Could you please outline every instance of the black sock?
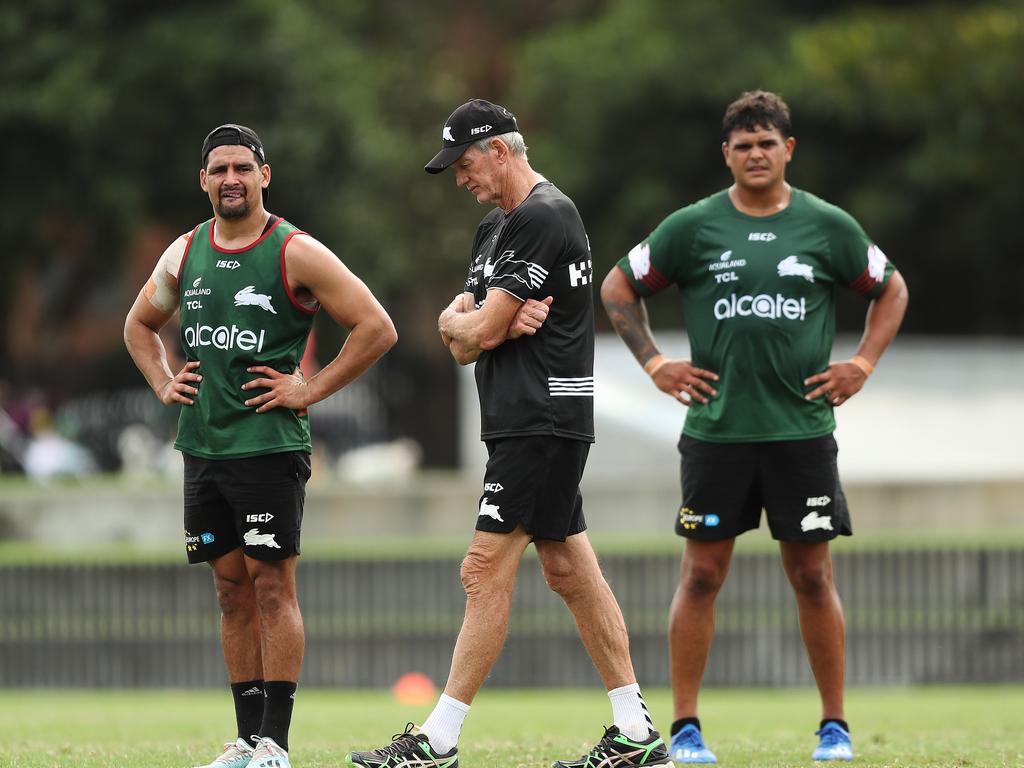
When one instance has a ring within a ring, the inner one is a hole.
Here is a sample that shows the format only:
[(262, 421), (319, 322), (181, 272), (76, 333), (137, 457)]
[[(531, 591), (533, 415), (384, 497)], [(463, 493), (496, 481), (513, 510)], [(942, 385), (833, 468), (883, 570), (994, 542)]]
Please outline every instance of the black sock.
[(245, 739), (245, 743), (252, 747), (256, 746), (256, 736), (260, 731), (260, 725), (263, 721), (263, 680), (250, 680), (243, 683), (231, 683), (231, 696), (235, 701), (235, 724), (238, 728), (238, 738)]
[(699, 732), (701, 729), (699, 718), (695, 717), (687, 717), (674, 721), (671, 727), (670, 736), (673, 736), (680, 731), (687, 725), (694, 725)]
[(265, 695), (261, 729), (258, 735), (273, 739), (283, 750), (288, 751), (288, 735), (297, 686), (297, 682), (281, 681), (267, 681), (264, 685)]
[(841, 727), (848, 733), (850, 733), (850, 729), (846, 721), (841, 719), (833, 718), (829, 718), (821, 721), (820, 728), (824, 728), (825, 725), (830, 722), (833, 722), (837, 724)]

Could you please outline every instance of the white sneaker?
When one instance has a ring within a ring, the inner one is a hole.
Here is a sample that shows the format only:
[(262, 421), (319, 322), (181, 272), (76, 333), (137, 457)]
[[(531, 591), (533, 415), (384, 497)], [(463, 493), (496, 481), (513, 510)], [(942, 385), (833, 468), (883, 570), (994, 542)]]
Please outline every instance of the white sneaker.
[(244, 739), (240, 738), (234, 742), (225, 744), (223, 753), (212, 762), (196, 768), (247, 768), (254, 754), (254, 749)]
[(248, 768), (291, 768), (287, 753), (271, 738), (263, 736), (252, 754), (251, 760), (248, 764)]

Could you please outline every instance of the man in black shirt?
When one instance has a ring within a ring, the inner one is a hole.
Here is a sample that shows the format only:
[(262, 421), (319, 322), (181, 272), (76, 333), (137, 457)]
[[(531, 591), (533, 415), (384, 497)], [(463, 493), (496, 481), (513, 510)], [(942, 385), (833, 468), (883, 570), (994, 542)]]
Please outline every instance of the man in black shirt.
[(654, 730), (632, 668), (624, 619), (588, 540), (579, 487), (593, 435), (593, 363), (594, 345), (591, 255), (586, 233), (573, 202), (531, 167), (514, 116), (504, 108), (478, 98), (457, 108), (447, 120), (442, 131), (443, 147), (425, 168), (431, 174), (453, 166), (456, 184), (467, 189), (481, 203), (495, 204), (477, 229), (465, 288), (438, 317), (439, 333), (456, 361), (463, 365), (474, 362), (481, 407), (482, 436), (489, 453), (475, 534), (460, 571), (468, 602), (444, 694), (421, 728), (411, 728), (383, 749), (349, 754), (347, 763), (372, 768), (411, 765), (457, 768), (457, 738), (470, 704), (498, 658), (506, 636), (515, 576), (524, 550), (533, 541), (547, 582), (572, 611), (583, 641), (610, 695), (614, 721), (596, 747), (581, 759), (555, 762), (555, 768), (573, 768), (615, 753), (615, 766), (671, 766), (664, 742)]

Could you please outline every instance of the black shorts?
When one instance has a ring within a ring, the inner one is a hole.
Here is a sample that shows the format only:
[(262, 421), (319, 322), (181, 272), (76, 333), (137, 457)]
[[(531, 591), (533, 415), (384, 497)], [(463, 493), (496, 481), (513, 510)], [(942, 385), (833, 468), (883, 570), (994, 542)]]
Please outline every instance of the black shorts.
[(724, 540), (759, 527), (762, 508), (766, 513), (772, 537), (778, 541), (818, 542), (852, 534), (848, 509), (839, 478), (837, 464), (837, 445), (832, 435), (809, 439), (754, 443), (717, 443), (699, 440), (683, 435), (679, 442), (681, 458), (682, 504), (676, 519), (676, 533), (684, 537), (703, 540)]
[(184, 454), (184, 522), (186, 551), (189, 563), (209, 562), (243, 545), (245, 555), (258, 560), (281, 560), (298, 553), (306, 483), (311, 473), (310, 456), (302, 450), (237, 459), (211, 460)]
[(489, 456), (485, 472), (483, 491), (478, 507), (476, 530), (510, 534), (520, 522), (533, 539), (565, 541), (567, 537), (586, 530), (579, 484), (583, 474), (590, 446), (587, 442), (546, 435), (503, 438), (485, 441)]

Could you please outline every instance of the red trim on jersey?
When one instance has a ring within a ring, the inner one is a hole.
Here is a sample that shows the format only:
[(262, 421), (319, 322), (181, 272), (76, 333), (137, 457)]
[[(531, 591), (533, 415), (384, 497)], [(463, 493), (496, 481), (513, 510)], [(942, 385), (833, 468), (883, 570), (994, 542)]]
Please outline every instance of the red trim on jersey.
[(640, 280), (645, 286), (653, 292), (661, 291), (669, 285), (669, 281), (652, 265), (649, 270)]
[(859, 275), (857, 279), (850, 284), (851, 288), (861, 294), (866, 295), (878, 285), (878, 281), (871, 276), (867, 268)]
[(298, 302), (289, 284), (287, 277), (285, 253), (287, 245), (295, 235), (307, 235), (304, 231), (296, 230), (286, 236), (282, 244), (280, 252), (280, 266), (281, 276), (284, 288), (293, 306), (300, 311), (308, 315), (314, 315), (319, 309), (319, 303), (311, 309)]
[(227, 254), (238, 254), (249, 250), (259, 244), (268, 237), (273, 230), (283, 221), (283, 217), (276, 217), (276, 221), (256, 240), (248, 245), (238, 249), (229, 249), (221, 247), (216, 244), (214, 235), (215, 219), (211, 224), (209, 232), (209, 237), (212, 248), (216, 251)]
[(185, 249), (183, 252), (182, 259), (178, 271), (176, 275), (176, 279), (180, 286), (180, 276), (184, 268), (185, 262), (191, 246), (195, 233), (202, 224), (198, 224), (188, 236)]

